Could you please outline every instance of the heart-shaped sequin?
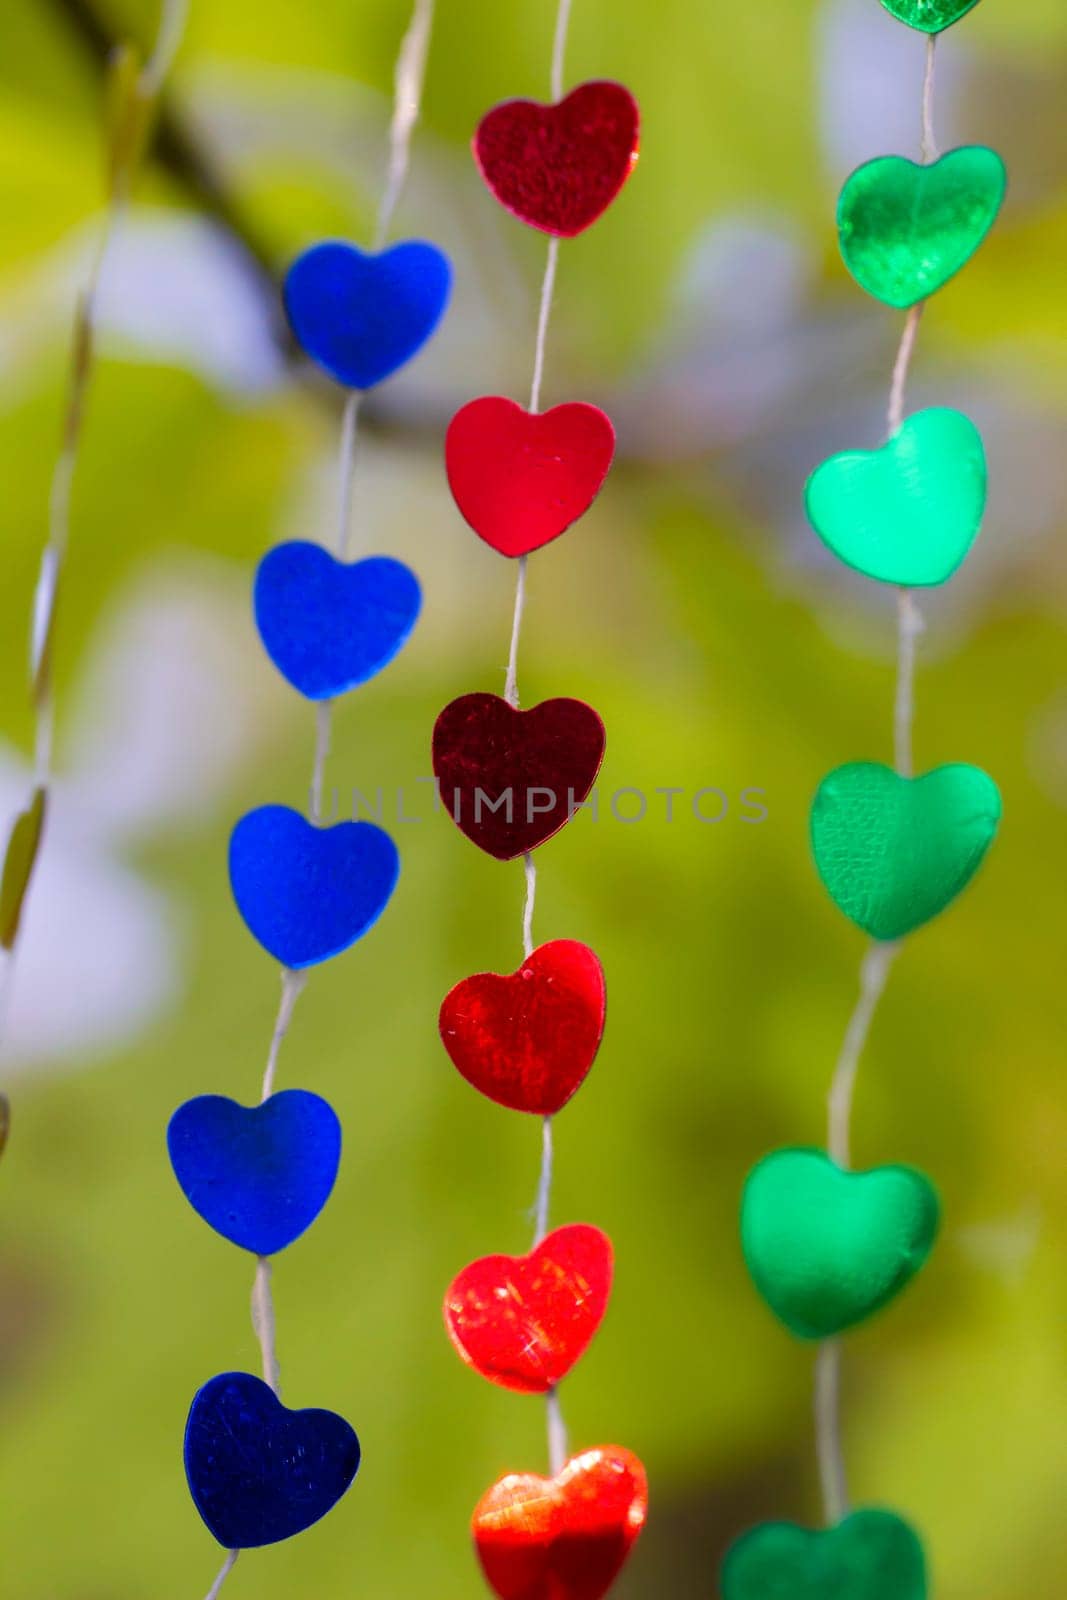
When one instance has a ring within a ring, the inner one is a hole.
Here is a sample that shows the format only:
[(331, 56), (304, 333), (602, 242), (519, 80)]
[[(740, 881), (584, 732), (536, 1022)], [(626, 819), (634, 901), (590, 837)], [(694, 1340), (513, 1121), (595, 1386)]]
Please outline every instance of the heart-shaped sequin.
[(438, 716), (433, 733), (432, 762), (441, 800), (461, 831), (484, 851), (500, 860), (512, 859), (536, 848), (561, 829), (589, 794), (602, 762), (606, 734), (600, 716), (586, 703), (570, 698), (555, 698), (523, 711), (494, 694), (472, 693), (453, 701)]
[(433, 335), (445, 311), (450, 296), (452, 273), (448, 258), (437, 246), (421, 241), (404, 241), (374, 255), (344, 241), (326, 241), (313, 246), (293, 262), (283, 284), (285, 309), (296, 340), (308, 356), (345, 387), (364, 390), (375, 386), (407, 363)]
[(302, 695), (314, 701), (331, 699), (369, 680), (398, 654), (413, 630), (422, 602), (417, 578), (405, 564), (385, 556), (368, 557), (353, 564), (342, 563), (321, 546), (305, 541), (290, 541), (274, 548), (261, 560), (253, 586), (256, 623), (266, 651), (279, 671)]
[(610, 1241), (600, 1229), (579, 1223), (553, 1230), (527, 1256), (494, 1255), (474, 1261), (456, 1277), (445, 1296), (444, 1313), (448, 1333), (461, 1358), (484, 1377), (504, 1387), (526, 1393), (545, 1393), (561, 1381), (586, 1350), (606, 1311), (613, 1276), (613, 1253)]
[(967, 417), (955, 410), (933, 407), (910, 416), (892, 438), (875, 451), (848, 451), (830, 457), (811, 475), (806, 488), (807, 514), (816, 532), (833, 553), (853, 568), (876, 580), (910, 587), (942, 584), (955, 572), (967, 554), (979, 530), (986, 500), (986, 463), (980, 434)]
[(861, 1322), (892, 1300), (919, 1270), (931, 1250), (938, 1229), (939, 1205), (935, 1189), (922, 1173), (904, 1166), (886, 1166), (863, 1172), (846, 1171), (819, 1149), (783, 1149), (768, 1155), (748, 1174), (741, 1205), (742, 1253), (758, 1290), (781, 1321), (800, 1339), (825, 1339)]
[(521, 220), (549, 234), (571, 238), (590, 226), (612, 202), (632, 170), (638, 156), (639, 120), (637, 104), (627, 89), (615, 82), (593, 80), (578, 87), (556, 104), (546, 105), (526, 100), (513, 100), (494, 107), (481, 120), (473, 141), (474, 156), (485, 182), (498, 201)]
[(891, 306), (906, 309), (936, 292), (966, 264), (994, 223), (1004, 196), (1007, 179), (1002, 159), (993, 151), (980, 145), (954, 149), (932, 164), (920, 165), (898, 156), (881, 157), (864, 164), (848, 178), (840, 196), (837, 217), (841, 251), (849, 271), (869, 294)]
[(722, 1600), (927, 1600), (926, 1562), (919, 1537), (902, 1519), (883, 1509), (862, 1509), (830, 1528), (813, 1530), (783, 1522), (763, 1524), (748, 1531), (727, 1551), (722, 1570)]
[(238, 1246), (266, 1258), (287, 1247), (311, 1225), (326, 1204), (337, 1176), (341, 1149), (341, 1125), (330, 1104), (316, 1094), (292, 1088), (273, 1095), (260, 1105), (245, 1107), (222, 1095), (202, 1095), (183, 1104), (172, 1116), (167, 1133), (168, 1151), (177, 1180), (190, 1205), (213, 1229)]
[(187, 1421), (184, 1445), (185, 1469), (193, 1502), (212, 1535), (228, 1550), (255, 1548), (288, 1539), (321, 1519), (347, 1491), (360, 1465), (360, 1446), (355, 1432), (344, 1419), (324, 1409), (287, 1410), (267, 1384), (253, 1375), (230, 1371), (213, 1378), (195, 1394)]
[(466, 404), (454, 417), (446, 434), (445, 457), (450, 489), (463, 516), (478, 535), (495, 550), (508, 557), (522, 556), (556, 538), (584, 514), (601, 488), (614, 456), (615, 432), (609, 418), (597, 407), (583, 403), (562, 404), (544, 413), (530, 413), (514, 401), (500, 397), (484, 397)]
[(948, 28), (974, 8), (979, 0), (880, 0), (884, 7), (896, 18), (910, 27), (929, 33), (938, 33)]
[(556, 940), (536, 948), (513, 975), (481, 973), (460, 981), (443, 1000), (439, 1019), (440, 1034), (451, 1059), (465, 1079), (488, 1098), (508, 1108), (545, 1116), (559, 1112), (584, 1080), (597, 1053), (605, 1026), (606, 992), (602, 965), (591, 948), (575, 940)]
[(811, 839), (817, 871), (836, 905), (857, 925), (877, 940), (892, 942), (936, 916), (962, 891), (979, 867), (997, 831), (1001, 814), (1000, 794), (993, 780), (978, 768), (965, 764), (944, 765), (914, 779), (904, 778), (881, 764), (861, 762), (840, 767), (825, 777), (816, 794), (811, 811)]
[(616, 1446), (602, 1446), (573, 1457), (554, 1479), (528, 1474), (509, 1474), (487, 1491), (474, 1512), (472, 1527), (477, 1552), (488, 1582), (500, 1600), (602, 1600), (624, 1564), (647, 1516), (647, 1478), (641, 1462), (631, 1452)]
[(316, 827), (288, 806), (267, 805), (243, 816), (232, 832), (229, 853), (230, 882), (236, 905), (253, 936), (285, 967), (298, 971), (340, 954), (370, 929), (384, 910), (399, 876), (399, 856), (394, 842), (383, 830), (368, 822), (343, 822), (331, 827)]

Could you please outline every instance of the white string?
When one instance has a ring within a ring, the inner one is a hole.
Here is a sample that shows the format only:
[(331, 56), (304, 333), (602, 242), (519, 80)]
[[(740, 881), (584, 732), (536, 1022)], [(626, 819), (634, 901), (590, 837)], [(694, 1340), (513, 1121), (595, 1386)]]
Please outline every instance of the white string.
[(563, 94), (564, 63), (572, 0), (560, 0), (557, 15), (554, 37), (550, 85), (553, 100), (559, 100)]
[(349, 553), (351, 533), (353, 485), (356, 460), (358, 419), (361, 397), (360, 391), (353, 390), (348, 395), (343, 413), (342, 422), (338, 493), (338, 508), (336, 552), (339, 559), (345, 560)]
[(569, 1452), (567, 1431), (563, 1418), (560, 1404), (558, 1388), (554, 1386), (546, 1392), (546, 1399), (550, 1471), (553, 1476), (558, 1475), (565, 1467)]
[(539, 411), (545, 359), (547, 336), (559, 257), (560, 239), (554, 235), (549, 242), (545, 272), (542, 282), (535, 347), (535, 356), (529, 410), (535, 413)]
[(433, 22), (434, 0), (415, 0), (412, 18), (399, 50), (394, 80), (394, 109), (390, 132), (390, 154), (386, 186), (379, 211), (374, 248), (379, 251), (384, 244), (408, 171), (412, 138), (420, 113), (428, 51)]
[(934, 103), (937, 33), (927, 34), (922, 104), (921, 160), (925, 165), (937, 159), (938, 151), (934, 123)]
[(838, 1166), (847, 1167), (850, 1162), (850, 1123), (857, 1072), (877, 1005), (884, 991), (891, 966), (899, 950), (899, 943), (873, 942), (861, 963), (859, 996), (848, 1025), (834, 1074), (829, 1099), (829, 1153)]
[(163, 0), (158, 34), (154, 48), (140, 75), (139, 86), (144, 99), (154, 99), (172, 67), (184, 34), (188, 18), (189, 0)]
[(272, 1286), (272, 1264), (268, 1257), (258, 1256), (251, 1298), (251, 1312), (253, 1328), (260, 1344), (263, 1379), (276, 1394), (280, 1394), (279, 1381), (279, 1368), (276, 1351), (276, 1325)]
[(541, 1243), (548, 1231), (548, 1223), (553, 1167), (553, 1128), (551, 1115), (545, 1115), (542, 1122), (542, 1154), (540, 1174), (535, 1209), (535, 1225), (534, 1248)]
[[(828, 1104), (828, 1148), (831, 1159), (847, 1169), (851, 1156), (850, 1126), (857, 1074), (874, 1016), (901, 942), (872, 942), (861, 964), (859, 994), (849, 1021), (832, 1080)], [(840, 1341), (833, 1339), (821, 1343), (815, 1365), (815, 1430), (820, 1477), (827, 1524), (834, 1525), (848, 1512), (849, 1502), (843, 1452), (840, 1397), (842, 1360)], [(910, 589), (900, 587), (897, 598), (897, 673), (894, 703), (894, 757), (897, 772), (909, 778), (913, 770), (914, 689), (916, 641), (925, 623)], [(892, 373), (887, 416), (887, 436), (892, 439), (903, 424), (906, 387), (925, 304), (922, 300), (909, 309)], [(936, 34), (927, 38), (922, 98), (921, 154), (924, 165), (937, 158), (934, 128), (934, 102)]]
[(893, 369), (887, 417), (887, 435), (890, 439), (898, 432), (903, 422), (906, 386), (925, 303), (921, 301), (909, 309)]
[(307, 980), (307, 973), (282, 968), (282, 992), (262, 1084), (261, 1103), (266, 1101), (273, 1093), (276, 1070), (281, 1045), (288, 1031), (296, 1002), (303, 990)]
[(532, 955), (534, 947), (532, 927), (536, 895), (536, 869), (531, 852), (526, 852), (524, 856), (525, 890), (523, 913), (523, 946), (524, 958), (528, 959)]
[(332, 728), (332, 700), (317, 702), (315, 716), (315, 742), (311, 788), (311, 813), (313, 822), (320, 824), (325, 820), (323, 806), (326, 765), (331, 746)]
[(913, 773), (914, 680), (915, 676), (916, 643), (925, 626), (922, 614), (910, 589), (901, 587), (898, 591), (897, 603), (898, 633), (897, 657), (898, 661), (894, 709), (894, 745), (896, 770), (903, 776), (911, 777)]
[(821, 1486), (827, 1524), (833, 1526), (848, 1514), (849, 1504), (840, 1422), (841, 1345), (837, 1338), (821, 1342), (817, 1352), (815, 1367), (815, 1421)]
[(233, 1568), (240, 1553), (237, 1549), (229, 1552), (220, 1571), (204, 1600), (216, 1600), (226, 1579)]

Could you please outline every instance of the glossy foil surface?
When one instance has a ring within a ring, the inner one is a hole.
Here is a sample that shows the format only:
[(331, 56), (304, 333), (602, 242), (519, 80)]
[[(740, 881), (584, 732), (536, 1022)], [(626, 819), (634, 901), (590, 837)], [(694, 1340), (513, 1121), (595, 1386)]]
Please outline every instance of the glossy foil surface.
[(489, 396), (470, 401), (453, 418), (446, 435), (445, 458), (450, 487), (460, 512), (478, 535), (495, 550), (508, 557), (518, 557), (540, 547), (559, 536), (585, 513), (601, 488), (611, 464), (615, 446), (615, 432), (609, 417), (596, 406), (578, 402), (559, 405), (543, 413), (531, 413), (509, 398)]
[(508, 101), (488, 111), (478, 126), (473, 143), (474, 156), (485, 182), (497, 200), (523, 222), (560, 238), (575, 236), (591, 225), (615, 198), (638, 160), (639, 118), (637, 103), (628, 90), (616, 82), (594, 81), (579, 86), (558, 103), (546, 105), (526, 100)]
[(600, 1446), (573, 1457), (555, 1479), (519, 1473), (504, 1477), (487, 1492), (475, 1510), (472, 1527), (477, 1552), (488, 1582), (500, 1600), (602, 1600), (622, 1568), (645, 1522), (648, 1498), (646, 1472), (637, 1457), (619, 1446)]
[(590, 947), (573, 940), (556, 940), (536, 948), (514, 975), (481, 973), (461, 981), (446, 995), (438, 1019), (442, 1040), (455, 1066), (471, 1085), (497, 1103), (515, 1110), (550, 1116), (562, 1109), (584, 1080), (597, 1053), (605, 1025), (606, 989), (602, 965)]
[(460, 1357), (482, 1376), (507, 1388), (528, 1393), (543, 1393), (561, 1381), (584, 1353), (601, 1322), (609, 1300), (613, 1271), (613, 1254), (610, 1240), (601, 1230), (583, 1223), (554, 1229), (531, 1253), (521, 1256), (493, 1255), (474, 1261), (457, 1276), (446, 1294), (444, 1309), (446, 1328)]
[(571, 698), (552, 699), (526, 710), (518, 710), (493, 693), (472, 693), (454, 700), (440, 713), (433, 732), (432, 761), (442, 803), (466, 837), (496, 859), (509, 860), (537, 847), (558, 831), (589, 794), (600, 768), (605, 746), (605, 729), (599, 716), (587, 703)]
[(188, 1418), (184, 1444), (185, 1469), (192, 1498), (209, 1531), (225, 1549), (249, 1549), (285, 1540), (306, 1529), (325, 1515), (349, 1488), (360, 1463), (360, 1446), (355, 1432), (343, 1418), (323, 1409), (287, 1410), (264, 1381), (248, 1373), (229, 1372), (211, 1379), (195, 1395)]

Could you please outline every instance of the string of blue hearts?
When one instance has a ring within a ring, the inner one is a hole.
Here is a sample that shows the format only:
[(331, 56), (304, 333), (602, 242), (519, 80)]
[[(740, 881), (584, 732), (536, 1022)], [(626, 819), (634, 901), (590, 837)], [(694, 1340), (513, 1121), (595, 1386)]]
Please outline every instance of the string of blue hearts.
[(291, 329), (304, 353), (346, 390), (341, 436), (336, 555), (313, 541), (289, 541), (267, 552), (256, 572), (252, 605), (262, 644), (277, 670), (317, 711), (310, 817), (284, 804), (266, 804), (240, 818), (230, 838), (229, 875), (236, 906), (253, 936), (281, 965), (282, 990), (258, 1105), (247, 1107), (220, 1095), (201, 1095), (177, 1109), (167, 1131), (173, 1170), (189, 1203), (215, 1231), (256, 1258), (251, 1314), (261, 1350), (263, 1378), (244, 1372), (221, 1373), (197, 1390), (188, 1416), (184, 1452), (187, 1480), (196, 1509), (227, 1555), (207, 1597), (215, 1598), (242, 1551), (286, 1540), (321, 1519), (347, 1491), (360, 1465), (360, 1442), (348, 1422), (329, 1410), (288, 1410), (281, 1404), (271, 1281), (273, 1257), (301, 1236), (325, 1208), (338, 1172), (342, 1140), (340, 1120), (325, 1099), (304, 1089), (274, 1090), (280, 1049), (310, 969), (346, 951), (375, 925), (392, 896), (399, 874), (399, 853), (389, 834), (372, 823), (323, 820), (322, 794), (334, 699), (368, 682), (394, 660), (417, 624), (421, 589), (409, 567), (387, 555), (348, 560), (359, 404), (363, 394), (392, 376), (424, 347), (444, 315), (451, 288), (451, 265), (441, 249), (419, 240), (385, 244), (405, 179), (421, 96), (433, 17), (433, 0), (417, 0), (398, 56), (388, 169), (372, 250), (334, 239), (315, 244), (295, 260), (285, 277), (283, 298)]
[(980, 768), (956, 763), (913, 777), (912, 736), (916, 637), (922, 624), (911, 590), (947, 582), (977, 537), (985, 505), (986, 471), (981, 438), (966, 416), (941, 408), (904, 416), (906, 386), (925, 302), (968, 261), (994, 222), (1004, 191), (1003, 167), (995, 153), (979, 146), (937, 155), (933, 124), (934, 72), (938, 34), (972, 7), (976, 0), (881, 0), (897, 19), (927, 34), (920, 164), (893, 155), (868, 162), (847, 179), (837, 209), (839, 239), (845, 263), (862, 289), (907, 315), (891, 381), (886, 440), (878, 449), (835, 454), (812, 474), (805, 493), (809, 519), (822, 541), (849, 566), (897, 589), (898, 639), (894, 724), (895, 768), (855, 761), (824, 778), (812, 806), (811, 835), (816, 868), (833, 901), (872, 941), (861, 965), (860, 991), (834, 1073), (829, 1100), (828, 1150), (788, 1148), (763, 1157), (747, 1178), (740, 1213), (745, 1260), (760, 1294), (792, 1335), (816, 1343), (815, 1432), (827, 1526), (817, 1531), (786, 1522), (763, 1523), (742, 1536), (727, 1553), (722, 1575), (724, 1600), (764, 1600), (787, 1592), (796, 1600), (821, 1600), (844, 1593), (859, 1600), (927, 1600), (927, 1561), (919, 1535), (888, 1509), (852, 1509), (843, 1458), (840, 1406), (841, 1335), (888, 1305), (923, 1266), (937, 1237), (940, 1205), (934, 1186), (919, 1170), (898, 1164), (855, 1173), (850, 1166), (850, 1122), (858, 1068), (874, 1015), (902, 940), (942, 911), (972, 879), (997, 831), (1001, 806), (996, 785)]
[(95, 367), (97, 318), (100, 290), (111, 251), (128, 209), (147, 143), (154, 111), (182, 42), (190, 0), (162, 0), (156, 41), (143, 64), (134, 45), (123, 44), (112, 63), (107, 126), (105, 207), (85, 282), (76, 303), (60, 448), (53, 469), (49, 494), (47, 539), (42, 551), (32, 609), (29, 688), (34, 722), (34, 766), (32, 791), (27, 806), (15, 819), (5, 850), (0, 881), (0, 1039), (2, 1043), (13, 987), (17, 948), (33, 875), (43, 845), (54, 770), (55, 703), (54, 668), (58, 598), (71, 535), (71, 501), (80, 456), (87, 403)]

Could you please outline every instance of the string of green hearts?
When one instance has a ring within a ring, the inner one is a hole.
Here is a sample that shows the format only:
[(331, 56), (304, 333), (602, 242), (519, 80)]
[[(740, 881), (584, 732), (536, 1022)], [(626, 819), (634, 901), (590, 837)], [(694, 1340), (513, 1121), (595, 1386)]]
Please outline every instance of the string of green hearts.
[(812, 472), (805, 493), (807, 516), (820, 539), (845, 565), (898, 590), (898, 652), (894, 723), (895, 768), (865, 759), (840, 766), (820, 783), (811, 811), (811, 842), (817, 872), (835, 904), (871, 941), (861, 967), (860, 990), (834, 1073), (829, 1102), (828, 1149), (777, 1149), (757, 1163), (745, 1183), (741, 1207), (741, 1245), (753, 1282), (770, 1309), (795, 1338), (816, 1342), (815, 1428), (827, 1526), (814, 1530), (783, 1522), (762, 1523), (735, 1542), (723, 1565), (722, 1589), (727, 1600), (928, 1600), (927, 1566), (920, 1538), (892, 1511), (851, 1508), (843, 1459), (840, 1414), (841, 1336), (888, 1305), (920, 1270), (933, 1248), (939, 1224), (939, 1200), (931, 1180), (913, 1168), (891, 1164), (860, 1172), (850, 1170), (850, 1121), (855, 1080), (870, 1026), (902, 939), (941, 913), (971, 881), (997, 832), (1002, 806), (995, 782), (976, 766), (954, 762), (913, 777), (912, 738), (915, 644), (922, 622), (911, 591), (946, 582), (964, 561), (979, 532), (986, 500), (986, 462), (980, 434), (964, 414), (939, 406), (904, 417), (905, 392), (924, 304), (968, 262), (996, 220), (1007, 184), (1003, 164), (994, 151), (976, 145), (937, 155), (933, 126), (934, 67), (938, 34), (971, 10), (978, 0), (880, 0), (893, 17), (927, 36), (920, 163), (893, 154), (865, 163), (845, 183), (836, 212), (841, 253), (852, 276), (873, 298), (908, 313), (892, 378), (885, 441), (834, 455)]

